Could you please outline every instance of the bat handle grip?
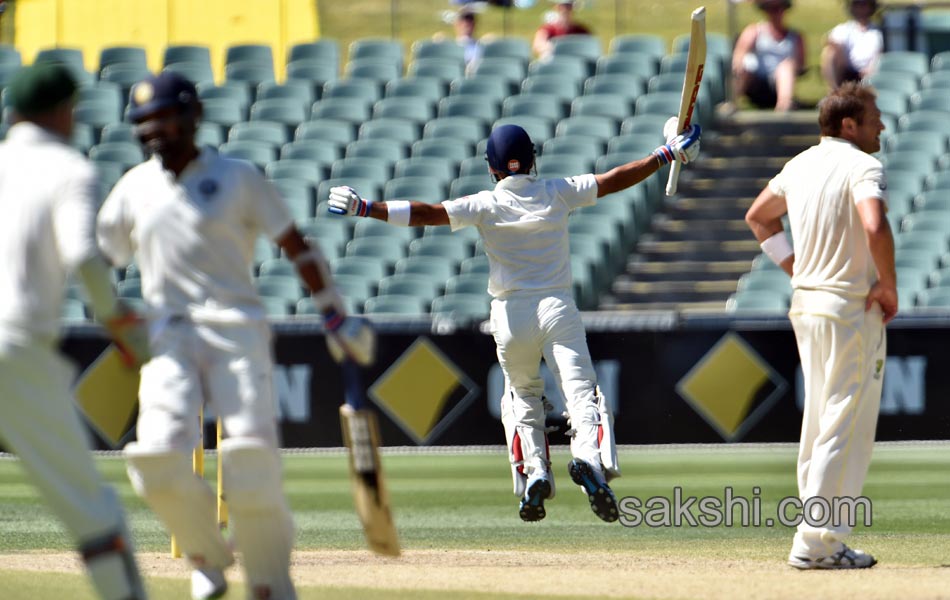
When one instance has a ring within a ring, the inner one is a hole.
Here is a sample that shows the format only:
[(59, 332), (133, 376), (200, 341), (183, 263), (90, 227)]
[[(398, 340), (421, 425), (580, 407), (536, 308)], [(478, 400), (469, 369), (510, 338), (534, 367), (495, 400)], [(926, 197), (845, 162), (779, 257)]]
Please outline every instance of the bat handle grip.
[(668, 181), (666, 187), (666, 196), (671, 196), (675, 194), (677, 190), (678, 180), (682, 163), (678, 160), (674, 160), (671, 165)]
[(340, 364), (343, 381), (345, 402), (355, 410), (363, 409), (365, 405), (359, 367), (354, 361), (347, 359)]

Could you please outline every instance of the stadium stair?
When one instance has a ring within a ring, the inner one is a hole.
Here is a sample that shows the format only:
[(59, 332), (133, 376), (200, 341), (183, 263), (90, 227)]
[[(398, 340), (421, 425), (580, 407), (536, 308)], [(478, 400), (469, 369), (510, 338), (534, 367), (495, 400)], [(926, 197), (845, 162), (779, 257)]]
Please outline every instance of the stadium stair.
[(816, 113), (803, 111), (782, 115), (766, 112), (740, 112), (720, 118), (710, 135), (704, 136), (702, 156), (698, 162), (682, 171), (677, 195), (665, 201), (653, 218), (649, 232), (642, 237), (630, 257), (625, 271), (614, 280), (611, 296), (602, 299), (601, 308), (615, 310), (723, 311), (728, 297), (736, 291), (738, 278), (750, 270), (751, 262), (761, 251), (744, 221), (744, 214), (760, 191), (791, 157), (816, 142), (819, 136)]

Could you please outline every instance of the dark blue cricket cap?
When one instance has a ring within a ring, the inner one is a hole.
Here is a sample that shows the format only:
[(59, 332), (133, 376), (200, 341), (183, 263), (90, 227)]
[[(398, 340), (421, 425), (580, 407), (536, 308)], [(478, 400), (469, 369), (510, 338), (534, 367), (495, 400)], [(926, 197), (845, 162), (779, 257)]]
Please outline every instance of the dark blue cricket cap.
[(51, 111), (64, 102), (74, 98), (78, 88), (77, 82), (67, 67), (59, 62), (38, 61), (32, 65), (20, 68), (9, 81), (6, 91), (10, 105), (20, 116), (29, 117)]
[(171, 107), (177, 107), (182, 113), (195, 108), (198, 102), (198, 94), (194, 84), (176, 72), (165, 71), (159, 74), (148, 78), (135, 84), (130, 91), (130, 103), (129, 118), (133, 121), (137, 121), (156, 111)]
[(520, 172), (527, 172), (534, 163), (534, 145), (528, 134), (522, 127), (511, 124), (496, 127), (489, 136), (486, 149), (486, 159), (492, 169), (511, 175)]

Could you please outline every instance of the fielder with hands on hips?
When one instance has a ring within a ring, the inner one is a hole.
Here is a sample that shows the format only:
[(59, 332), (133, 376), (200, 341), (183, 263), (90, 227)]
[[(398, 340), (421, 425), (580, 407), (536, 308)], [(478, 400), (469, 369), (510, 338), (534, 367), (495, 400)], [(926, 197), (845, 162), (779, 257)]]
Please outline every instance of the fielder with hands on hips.
[[(848, 81), (823, 99), (818, 107), (822, 140), (792, 159), (758, 196), (745, 218), (766, 254), (792, 277), (793, 294), (789, 314), (795, 333), (804, 377), (805, 403), (797, 469), (799, 494), (803, 502), (818, 497), (831, 504), (835, 498), (860, 496), (871, 458), (881, 397), (886, 350), (885, 326), (898, 311), (893, 238), (886, 215), (886, 185), (882, 163), (870, 154), (880, 150), (880, 134), (884, 127), (872, 87)], [(816, 527), (803, 520), (795, 535), (788, 563), (797, 569), (838, 569), (869, 568), (877, 562), (871, 555), (848, 547), (843, 540), (851, 533), (851, 525), (845, 521)], [(781, 219), (787, 213), (795, 248), (786, 239)]]
[(687, 164), (698, 155), (700, 128), (697, 124), (677, 136), (675, 116), (664, 129), (669, 141), (647, 157), (619, 166), (604, 174), (589, 174), (560, 179), (539, 179), (530, 173), (534, 165), (534, 146), (526, 131), (517, 125), (504, 125), (493, 130), (488, 140), (486, 156), (489, 171), (496, 184), (494, 189), (434, 205), (413, 201), (374, 202), (362, 199), (351, 187), (335, 187), (330, 190), (329, 211), (336, 214), (375, 218), (400, 226), (450, 225), (453, 230), (474, 225), (482, 238), (490, 266), (488, 292), (492, 297), (491, 326), (507, 387), (501, 406), (516, 495), (520, 497), (519, 514), (527, 522), (545, 518), (544, 500), (554, 496), (555, 490), (545, 430), (545, 402), (539, 362), (543, 357), (563, 390), (572, 427), (570, 477), (587, 495), (593, 512), (609, 523), (619, 518), (616, 500), (607, 480), (620, 474), (609, 408), (597, 385), (584, 329), (573, 297), (569, 255), (568, 215), (576, 208), (595, 204), (597, 198), (635, 185), (675, 159)]
[(75, 375), (73, 367), (59, 355), (60, 319), (67, 277), (75, 273), (83, 283), (97, 318), (107, 328), (130, 368), (138, 368), (149, 356), (144, 320), (115, 297), (109, 267), (95, 245), (95, 213), (98, 200), (98, 182), (94, 166), (70, 146), (77, 84), (68, 70), (60, 64), (38, 62), (17, 72), (5, 90), (15, 117), (4, 142), (0, 143), (0, 198), (4, 213), (0, 223), (0, 383), (4, 392), (0, 404), (0, 440), (8, 450), (18, 455), (40, 492), (75, 542), (97, 595), (104, 600), (141, 600), (147, 597), (133, 554), (127, 523), (115, 491), (104, 483), (93, 463), (86, 431), (71, 399), (70, 389)]
[(294, 531), (291, 516), (281, 488), (281, 466), (272, 379), (271, 337), (264, 310), (251, 278), (255, 239), (263, 233), (278, 243), (294, 263), (324, 318), (331, 352), (336, 359), (368, 364), (373, 358), (375, 335), (366, 322), (346, 316), (321, 252), (303, 239), (275, 188), (249, 163), (220, 156), (214, 149), (195, 146), (195, 134), (203, 111), (194, 85), (175, 73), (165, 72), (132, 86), (129, 112), (137, 137), (153, 156), (121, 177), (98, 214), (98, 243), (114, 263), (123, 265), (136, 258), (142, 278), (143, 296), (151, 314), (153, 358), (142, 368), (137, 440), (125, 447), (129, 474), (135, 490), (165, 523), (192, 565), (192, 598), (215, 598), (228, 588), (222, 571), (233, 562), (232, 549), (219, 530), (215, 518), (215, 497), (209, 486), (192, 471), (190, 455), (199, 440), (199, 409), (207, 402), (222, 421), (224, 439), (219, 448), (236, 547), (242, 553), (249, 597), (285, 600), (297, 598), (289, 570)]

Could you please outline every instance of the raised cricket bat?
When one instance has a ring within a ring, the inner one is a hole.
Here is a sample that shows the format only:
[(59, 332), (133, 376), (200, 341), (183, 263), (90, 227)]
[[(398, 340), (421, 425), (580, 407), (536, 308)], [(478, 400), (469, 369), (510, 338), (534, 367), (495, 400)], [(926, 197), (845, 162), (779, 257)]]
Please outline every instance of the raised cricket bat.
[[(678, 121), (677, 132), (681, 132), (690, 126), (702, 79), (706, 57), (705, 7), (701, 6), (693, 11), (691, 15), (691, 27), (689, 47), (683, 88), (681, 94), (679, 110), (677, 115)], [(666, 196), (672, 196), (676, 192), (681, 165), (680, 161), (674, 161), (671, 167), (666, 188)]]
[(343, 441), (349, 450), (349, 463), (356, 511), (363, 527), (368, 546), (374, 553), (387, 556), (399, 556), (400, 551), (397, 533), (391, 513), (388, 493), (383, 476), (379, 455), (379, 435), (376, 414), (369, 406), (365, 398), (360, 380), (359, 368), (354, 362), (347, 360), (342, 365), (345, 395), (345, 402), (340, 408)]
[(114, 345), (110, 345), (102, 353), (79, 377), (73, 391), (76, 403), (92, 428), (113, 448), (117, 447), (121, 441), (133, 426), (138, 403), (139, 370), (126, 365), (119, 351)]

